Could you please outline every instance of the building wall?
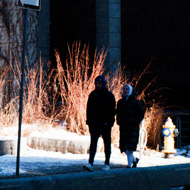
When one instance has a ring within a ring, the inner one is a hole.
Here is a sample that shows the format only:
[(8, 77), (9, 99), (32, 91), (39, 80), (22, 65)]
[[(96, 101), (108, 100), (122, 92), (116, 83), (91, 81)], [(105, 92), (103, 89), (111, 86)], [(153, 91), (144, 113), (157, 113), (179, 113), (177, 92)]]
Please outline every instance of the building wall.
[(41, 0), (41, 10), (39, 11), (38, 20), (38, 55), (41, 54), (42, 61), (45, 62), (49, 61), (50, 57), (50, 23), (50, 0), (43, 1)]
[(121, 1), (119, 0), (96, 0), (96, 44), (99, 49), (103, 47), (105, 47), (106, 51), (108, 48), (108, 53), (105, 62), (105, 69), (110, 72), (112, 72), (116, 71), (118, 67), (118, 63), (121, 62), (121, 14), (120, 7)]
[[(18, 80), (17, 81), (21, 69), (22, 57), (23, 36), (24, 26), (24, 9), (19, 8), (17, 5), (17, 0), (1, 0), (0, 3), (0, 70), (2, 74), (7, 66), (10, 68), (6, 75), (6, 81), (4, 87), (0, 89), (1, 96), (0, 97), (0, 105), (4, 104), (10, 101), (10, 99), (19, 95)], [(38, 61), (41, 53), (44, 60), (49, 58), (49, 23), (49, 1), (42, 1), (41, 12), (30, 10), (28, 12), (28, 16), (27, 39), (26, 53), (27, 61), (27, 66), (32, 67)]]

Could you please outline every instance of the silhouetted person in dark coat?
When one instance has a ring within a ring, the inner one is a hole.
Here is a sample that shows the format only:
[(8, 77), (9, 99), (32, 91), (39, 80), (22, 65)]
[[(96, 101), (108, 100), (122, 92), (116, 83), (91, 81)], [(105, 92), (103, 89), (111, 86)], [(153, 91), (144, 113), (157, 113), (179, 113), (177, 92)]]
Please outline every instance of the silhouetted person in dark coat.
[(115, 100), (114, 96), (111, 92), (110, 93), (106, 87), (106, 81), (104, 77), (100, 75), (95, 80), (95, 90), (92, 91), (89, 96), (87, 104), (87, 124), (89, 127), (91, 138), (89, 162), (87, 165), (83, 166), (83, 168), (89, 171), (93, 171), (93, 165), (94, 159), (96, 152), (98, 139), (101, 135), (104, 141), (105, 153), (105, 164), (103, 168), (101, 169), (105, 170), (109, 170), (109, 163), (111, 152), (111, 129), (114, 123), (115, 119), (114, 120), (115, 112)]
[(132, 86), (127, 84), (123, 86), (123, 92), (122, 99), (119, 100), (117, 104), (117, 123), (120, 127), (120, 148), (121, 152), (125, 152), (127, 156), (128, 161), (128, 165), (127, 168), (136, 167), (139, 160), (139, 159), (134, 157), (133, 155), (133, 151), (135, 151), (137, 147), (139, 136), (139, 125), (142, 120), (144, 116), (144, 112), (142, 107), (140, 101), (135, 97), (136, 93)]

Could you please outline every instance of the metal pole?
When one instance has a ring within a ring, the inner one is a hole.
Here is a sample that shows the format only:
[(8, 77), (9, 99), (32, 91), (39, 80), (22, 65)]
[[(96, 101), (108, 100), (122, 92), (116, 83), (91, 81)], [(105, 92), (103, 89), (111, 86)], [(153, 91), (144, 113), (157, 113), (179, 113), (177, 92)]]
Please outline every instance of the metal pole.
[(25, 55), (27, 39), (27, 29), (28, 13), (28, 9), (25, 9), (24, 22), (24, 29), (23, 40), (23, 44), (22, 61), (22, 71), (21, 82), (20, 87), (21, 85), (20, 94), (20, 99), (19, 116), (19, 123), (18, 136), (17, 153), (16, 171), (16, 175), (19, 175), (20, 156), (20, 152), (21, 136), (21, 131), (22, 115), (23, 99), (23, 94), (24, 82), (25, 72), (24, 74), (25, 66)]

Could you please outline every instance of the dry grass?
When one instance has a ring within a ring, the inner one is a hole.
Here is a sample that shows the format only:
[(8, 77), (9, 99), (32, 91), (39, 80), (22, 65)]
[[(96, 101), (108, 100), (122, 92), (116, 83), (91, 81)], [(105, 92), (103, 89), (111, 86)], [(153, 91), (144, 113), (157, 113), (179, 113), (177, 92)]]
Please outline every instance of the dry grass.
[(6, 76), (9, 70), (9, 69), (7, 66), (6, 68), (1, 70), (0, 77), (0, 124), (2, 125), (8, 121), (6, 120), (9, 120), (10, 119), (8, 114), (6, 113), (9, 111), (8, 106), (2, 107), (3, 105), (4, 97), (3, 93), (3, 89), (5, 84)]
[(144, 120), (145, 122), (145, 127), (147, 131), (148, 137), (148, 139), (147, 146), (156, 149), (157, 147), (157, 145), (162, 146), (161, 136), (163, 121), (163, 109), (157, 104), (153, 104), (152, 107), (148, 108), (146, 111)]
[[(95, 55), (92, 68), (90, 68), (89, 56), (88, 51), (88, 47), (84, 46), (81, 52), (81, 45), (75, 42), (69, 50), (69, 58), (66, 62), (66, 69), (63, 68), (60, 58), (59, 54), (56, 50), (57, 68), (57, 76), (53, 79), (58, 80), (58, 82), (61, 94), (61, 98), (64, 103), (62, 108), (62, 112), (60, 112), (59, 119), (63, 119), (67, 120), (68, 124), (67, 130), (80, 134), (85, 135), (89, 133), (86, 124), (86, 105), (89, 93), (94, 89), (94, 81), (97, 76), (103, 74), (104, 71), (103, 64), (106, 54), (107, 53), (103, 51)], [(148, 146), (154, 147), (159, 143), (160, 137), (162, 125), (161, 126), (162, 120), (162, 109), (155, 102), (150, 108), (146, 110), (145, 119), (145, 125), (147, 129), (148, 135)], [(128, 80), (126, 76), (124, 75), (120, 65), (118, 65), (118, 70), (114, 73), (110, 74), (108, 73), (105, 77), (108, 83), (108, 88), (114, 95), (117, 102), (121, 97), (121, 93), (123, 85), (127, 83)], [(112, 129), (112, 144), (118, 144), (119, 140), (119, 128), (116, 123), (115, 123)], [(140, 79), (146, 74), (149, 67), (152, 61), (148, 65), (140, 75), (136, 76), (131, 82), (133, 86), (137, 87), (139, 85), (140, 87)], [(155, 82), (155, 77), (152, 81), (148, 82), (142, 90), (138, 92), (138, 99), (142, 100), (146, 96), (146, 92), (149, 87)]]
[[(48, 94), (49, 86), (51, 85), (49, 81), (50, 76), (46, 76), (46, 75), (43, 70), (43, 65), (40, 59), (40, 61), (32, 68), (28, 68), (28, 63), (26, 64), (25, 77), (24, 87), (23, 102), (23, 109), (22, 122), (26, 124), (43, 123), (43, 124), (50, 123), (51, 123), (54, 118), (51, 117), (51, 111), (52, 104), (50, 104), (49, 97), (49, 92)], [(15, 96), (17, 97), (12, 97), (10, 102), (7, 103), (5, 107), (1, 109), (0, 122), (1, 122), (3, 126), (9, 126), (18, 125), (19, 109), (19, 96)], [(19, 93), (20, 86), (21, 74), (20, 68), (17, 62), (14, 68), (11, 64), (11, 70), (13, 74), (14, 78), (14, 84), (17, 88)]]
[(47, 80), (49, 79), (46, 75), (43, 70), (43, 66), (44, 66), (41, 61), (35, 65), (34, 68), (30, 69), (29, 68), (27, 63), (26, 72), (26, 82), (23, 102), (24, 106), (23, 107), (23, 122), (28, 123), (33, 123), (37, 121), (50, 122), (52, 118), (47, 117), (47, 114), (49, 110), (50, 104), (48, 96), (48, 91), (47, 84), (49, 84)]
[[(55, 119), (67, 121), (67, 130), (81, 135), (85, 135), (89, 134), (88, 128), (86, 124), (86, 106), (88, 97), (91, 91), (94, 90), (94, 81), (97, 76), (104, 74), (104, 61), (107, 53), (104, 49), (100, 52), (95, 52), (93, 60), (91, 62), (89, 55), (89, 47), (85, 45), (82, 48), (80, 43), (77, 42), (68, 47), (69, 55), (64, 68), (57, 50), (55, 53), (57, 64), (57, 68), (46, 75), (43, 70), (43, 65), (41, 59), (33, 68), (29, 68), (27, 63), (26, 65), (24, 94), (23, 105), (23, 123), (28, 124), (41, 123), (39, 124), (45, 127), (47, 123), (53, 123)], [(157, 144), (161, 144), (160, 137), (162, 126), (162, 109), (158, 103), (152, 103), (146, 111), (145, 118), (145, 124), (148, 134), (148, 146), (155, 148)], [(18, 119), (19, 97), (12, 97), (11, 102), (8, 103), (5, 108), (0, 110), (0, 121), (4, 126), (18, 125)], [(110, 74), (108, 73), (105, 78), (108, 82), (108, 88), (115, 95), (116, 103), (121, 97), (122, 86), (127, 83), (128, 79), (123, 73), (123, 72), (119, 63), (117, 72)], [(143, 72), (139, 75), (134, 77), (131, 83), (137, 90), (138, 99), (144, 100), (148, 88), (155, 82), (155, 78), (151, 81), (147, 83), (143, 89), (138, 91), (138, 86), (142, 86), (140, 82), (143, 75), (146, 74), (151, 62), (150, 62)], [(116, 123), (115, 123), (112, 129), (112, 144), (118, 144), (119, 140), (119, 128)], [(21, 72), (17, 63), (16, 69), (11, 68), (19, 90), (20, 86)], [(0, 75), (0, 92), (4, 84), (4, 75)], [(56, 104), (59, 97), (63, 105), (57, 109)], [(30, 130), (26, 129), (24, 133), (25, 136), (30, 134)]]
[(56, 50), (57, 69), (57, 73), (53, 80), (58, 81), (58, 88), (60, 89), (60, 93), (62, 104), (63, 102), (62, 110), (58, 116), (59, 119), (66, 120), (68, 124), (67, 128), (68, 130), (76, 133), (85, 135), (89, 133), (86, 124), (86, 106), (89, 93), (94, 89), (94, 81), (97, 76), (103, 73), (104, 70), (103, 65), (106, 55), (106, 51), (105, 53), (103, 49), (100, 53), (95, 52), (92, 69), (90, 66), (91, 64), (89, 58), (89, 47), (85, 46), (81, 49), (80, 43), (74, 43), (71, 48), (69, 46), (69, 57), (66, 62), (66, 69), (64, 69), (60, 59), (59, 53)]

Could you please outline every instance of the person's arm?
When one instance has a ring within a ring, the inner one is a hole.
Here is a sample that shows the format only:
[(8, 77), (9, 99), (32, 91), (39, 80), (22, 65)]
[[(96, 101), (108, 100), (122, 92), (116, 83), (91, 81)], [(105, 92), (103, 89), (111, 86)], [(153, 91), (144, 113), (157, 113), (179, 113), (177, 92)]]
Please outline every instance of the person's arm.
[(116, 113), (116, 120), (118, 125), (121, 125), (121, 100), (119, 100), (117, 104)]
[(92, 110), (91, 106), (92, 108), (91, 103), (91, 93), (88, 98), (87, 104), (86, 115), (86, 124), (89, 125), (91, 124), (91, 108)]

